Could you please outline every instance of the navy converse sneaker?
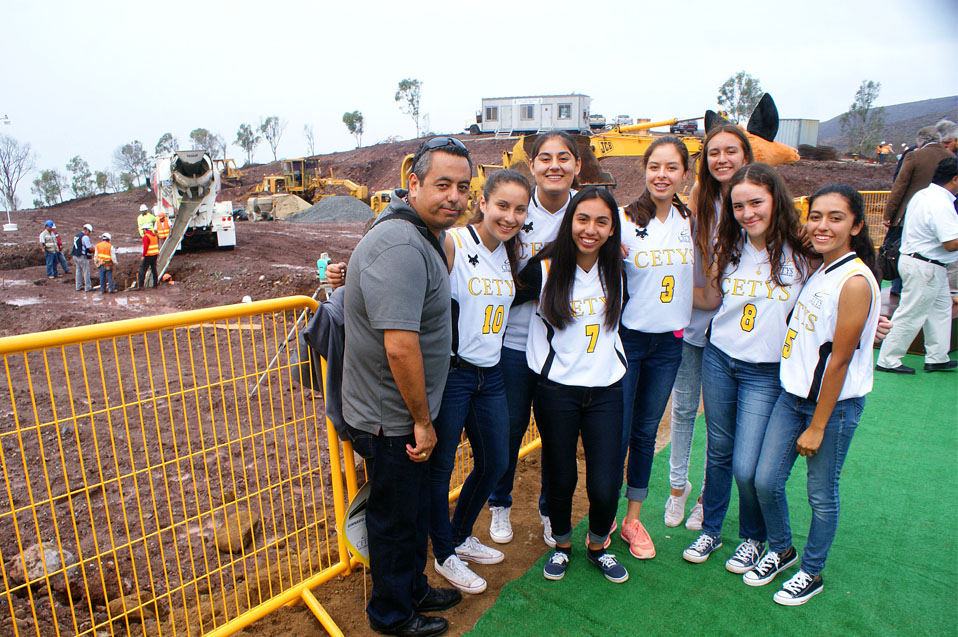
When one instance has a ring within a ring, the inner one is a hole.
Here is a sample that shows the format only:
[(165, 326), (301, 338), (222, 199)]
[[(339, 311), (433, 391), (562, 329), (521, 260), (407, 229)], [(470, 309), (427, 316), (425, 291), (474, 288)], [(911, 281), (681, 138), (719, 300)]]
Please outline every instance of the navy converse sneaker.
[(813, 597), (823, 591), (823, 581), (821, 575), (813, 576), (800, 569), (795, 575), (784, 584), (782, 589), (773, 595), (773, 600), (780, 605), (793, 606), (803, 605)]
[(683, 558), (687, 561), (694, 563), (702, 563), (706, 561), (711, 553), (722, 546), (721, 538), (711, 536), (703, 532), (698, 539), (683, 552)]
[(593, 556), (592, 552), (588, 550), (587, 554), (589, 561), (596, 565), (610, 582), (617, 583), (621, 583), (627, 581), (629, 576), (627, 570), (622, 565), (618, 563), (614, 555), (610, 553), (604, 552), (597, 556)]
[(726, 563), (726, 569), (732, 573), (743, 574), (754, 568), (764, 555), (764, 542), (760, 542), (756, 540), (747, 539), (739, 545), (733, 555)]
[(751, 586), (761, 586), (766, 584), (776, 577), (779, 573), (793, 564), (797, 561), (798, 557), (794, 547), (790, 547), (785, 553), (776, 553), (772, 551), (768, 551), (756, 566), (743, 575), (743, 582)]

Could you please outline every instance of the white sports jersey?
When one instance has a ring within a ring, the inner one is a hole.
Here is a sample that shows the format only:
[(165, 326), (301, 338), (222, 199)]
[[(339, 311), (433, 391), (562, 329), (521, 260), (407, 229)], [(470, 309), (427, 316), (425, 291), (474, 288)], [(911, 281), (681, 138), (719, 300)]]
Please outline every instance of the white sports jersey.
[(859, 344), (849, 365), (839, 400), (864, 396), (871, 391), (873, 382), (873, 364), (872, 349), (880, 313), (880, 288), (871, 271), (854, 253), (848, 253), (829, 266), (820, 268), (809, 278), (801, 292), (790, 320), (781, 354), (782, 359), (780, 371), (782, 386), (788, 393), (814, 401), (818, 400), (822, 379), (831, 354), (836, 324), (839, 298), (844, 284), (854, 276), (863, 276), (868, 282), (872, 293), (871, 304)]
[[(608, 387), (623, 377), (627, 363), (617, 329), (609, 330), (604, 323), (606, 298), (597, 263), (588, 273), (577, 266), (572, 294), (573, 320), (563, 330), (557, 330), (538, 313), (538, 302), (530, 320), (528, 346), (526, 350), (527, 363), (531, 370), (554, 382), (569, 386)], [(542, 290), (547, 281), (549, 262), (542, 261)]]
[(505, 245), (501, 243), (491, 253), (485, 246), (472, 225), (448, 230), (455, 243), (455, 257), (453, 269), (450, 275), (451, 293), (453, 305), (453, 331), (452, 354), (478, 367), (491, 367), (499, 362), (504, 330), (515, 293), (515, 289)]
[(622, 315), (621, 323), (629, 329), (652, 333), (664, 333), (683, 329), (688, 325), (692, 307), (694, 279), (694, 253), (690, 218), (683, 218), (674, 205), (663, 223), (654, 217), (645, 228), (640, 228), (628, 218), (623, 209), (619, 209), (623, 243), (628, 247), (629, 253), (624, 262), (628, 296)]
[[(691, 345), (698, 347), (704, 347), (707, 341), (706, 335), (710, 323), (717, 310), (702, 310), (692, 307), (689, 323), (684, 331), (683, 340)], [(695, 254), (694, 287), (704, 287), (707, 283), (706, 269), (708, 265), (706, 258), (699, 250), (696, 243)], [(708, 232), (713, 246), (717, 235), (718, 221), (721, 215), (721, 199), (715, 198), (715, 215), (711, 228), (705, 228), (699, 223), (693, 222), (693, 240), (700, 232)]]
[[(560, 224), (569, 203), (577, 191), (570, 191), (569, 199), (556, 213), (551, 213), (539, 204), (536, 190), (533, 194), (528, 207), (526, 222), (518, 235), (517, 253), (519, 257), (519, 271), (525, 266), (529, 260), (555, 239)], [(503, 344), (508, 348), (521, 351), (526, 349), (529, 321), (533, 311), (531, 304), (524, 304), (515, 308), (507, 324)]]
[(789, 314), (795, 304), (803, 280), (795, 264), (791, 249), (786, 245), (783, 250), (784, 261), (780, 275), (785, 285), (781, 287), (771, 279), (771, 268), (766, 250), (757, 251), (744, 237), (739, 265), (729, 264), (722, 276), (721, 287), (724, 294), (722, 303), (711, 324), (710, 342), (732, 358), (752, 363), (774, 363), (779, 361), (781, 356), (780, 346), (785, 334)]

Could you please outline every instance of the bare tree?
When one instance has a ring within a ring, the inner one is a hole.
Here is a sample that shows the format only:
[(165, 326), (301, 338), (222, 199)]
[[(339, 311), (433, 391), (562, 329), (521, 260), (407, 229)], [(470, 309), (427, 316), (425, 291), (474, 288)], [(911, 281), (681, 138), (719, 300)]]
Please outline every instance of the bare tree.
[(732, 121), (739, 123), (746, 121), (763, 95), (763, 91), (758, 80), (744, 71), (740, 71), (731, 77), (719, 87), (717, 102), (727, 110)]
[(13, 212), (17, 210), (18, 200), (16, 196), (17, 187), (22, 178), (35, 167), (35, 159), (29, 143), (20, 144), (16, 139), (5, 135), (0, 137), (0, 191), (6, 203), (7, 210)]
[(283, 121), (277, 116), (270, 116), (261, 121), (259, 129), (263, 135), (271, 149), (275, 162), (277, 159), (277, 148), (287, 124), (288, 123)]
[(397, 90), (394, 97), (395, 101), (400, 102), (400, 109), (413, 118), (416, 128), (416, 138), (420, 137), (420, 102), (422, 86), (422, 82), (417, 79), (410, 79), (406, 78), (399, 82)]
[(114, 163), (120, 171), (128, 173), (134, 186), (141, 176), (146, 174), (149, 164), (147, 156), (140, 141), (136, 140), (117, 148), (114, 152)]
[(225, 157), (225, 150), (227, 145), (223, 138), (217, 134), (211, 132), (204, 128), (198, 128), (191, 131), (190, 136), (195, 148), (206, 151), (213, 158)]
[(306, 139), (309, 156), (313, 156), (315, 154), (314, 137), (314, 133), (312, 125), (304, 125), (304, 135)]

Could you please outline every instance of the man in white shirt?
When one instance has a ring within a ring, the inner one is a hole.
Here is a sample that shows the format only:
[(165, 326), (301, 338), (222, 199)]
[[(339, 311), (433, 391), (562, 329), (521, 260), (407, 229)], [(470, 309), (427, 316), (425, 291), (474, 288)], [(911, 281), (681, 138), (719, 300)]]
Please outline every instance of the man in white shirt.
[(892, 318), (893, 326), (881, 348), (875, 370), (903, 374), (914, 374), (915, 370), (901, 363), (901, 359), (920, 329), (924, 334), (925, 358), (924, 370), (928, 372), (952, 370), (958, 367), (958, 362), (949, 359), (951, 309), (952, 305), (946, 271), (947, 265), (958, 260), (958, 212), (955, 207), (956, 194), (958, 194), (958, 159), (951, 157), (940, 161), (935, 171), (931, 185), (915, 194), (907, 206), (900, 252), (899, 269), (903, 282), (901, 301)]

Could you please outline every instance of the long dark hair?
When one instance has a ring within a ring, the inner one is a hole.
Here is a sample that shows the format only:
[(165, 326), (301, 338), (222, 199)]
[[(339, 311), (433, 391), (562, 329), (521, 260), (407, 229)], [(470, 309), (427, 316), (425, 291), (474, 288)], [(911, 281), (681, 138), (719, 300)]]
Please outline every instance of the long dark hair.
[(530, 263), (537, 267), (542, 259), (550, 259), (550, 270), (543, 289), (539, 311), (549, 323), (561, 330), (573, 320), (571, 302), (577, 264), (576, 260), (577, 250), (572, 234), (573, 219), (577, 208), (581, 202), (592, 199), (600, 199), (609, 208), (613, 226), (609, 238), (600, 248), (596, 264), (606, 297), (604, 323), (609, 330), (617, 329), (622, 307), (622, 260), (620, 252), (621, 234), (617, 205), (613, 196), (603, 188), (588, 186), (577, 193), (572, 199), (559, 226), (556, 239), (534, 257)]
[[(649, 190), (645, 188), (639, 198), (625, 207), (624, 212), (631, 221), (640, 227), (645, 228), (657, 212)], [(642, 161), (643, 168), (647, 167), (648, 161), (654, 151), (661, 146), (668, 145), (674, 146), (681, 156), (684, 170), (688, 171), (690, 158), (688, 150), (684, 143), (676, 136), (669, 135), (658, 138), (650, 144), (643, 156)], [(682, 202), (676, 193), (673, 197), (672, 204), (678, 209), (683, 218), (688, 217), (690, 212), (686, 205)]]
[(712, 127), (705, 139), (699, 161), (697, 178), (698, 184), (696, 207), (694, 211), (697, 230), (695, 240), (696, 246), (705, 259), (705, 270), (712, 260), (712, 240), (711, 231), (715, 222), (715, 200), (726, 197), (728, 193), (723, 191), (723, 184), (712, 175), (708, 167), (708, 152), (710, 143), (718, 134), (729, 133), (737, 137), (745, 158), (744, 166), (750, 164), (754, 161), (754, 155), (748, 137), (740, 127), (733, 124), (727, 123)]
[(845, 200), (854, 218), (854, 224), (862, 223), (861, 230), (855, 235), (851, 236), (850, 247), (873, 273), (877, 280), (881, 281), (881, 274), (877, 268), (876, 252), (869, 236), (868, 225), (865, 216), (864, 199), (857, 189), (845, 184), (831, 184), (822, 188), (808, 199), (809, 211), (817, 198), (830, 194), (836, 194)]
[[(518, 171), (510, 169), (503, 169), (494, 172), (486, 178), (483, 188), (483, 196), (488, 205), (490, 198), (501, 185), (508, 183), (516, 184), (525, 190), (530, 200), (532, 196), (532, 188), (527, 179)], [(518, 233), (504, 242), (513, 280), (517, 280), (519, 261), (517, 245), (518, 241)], [(484, 218), (484, 214), (480, 208), (475, 218), (471, 223), (475, 225), (481, 224)]]
[(799, 233), (799, 216), (783, 179), (772, 167), (764, 163), (752, 163), (741, 168), (735, 173), (729, 183), (729, 194), (723, 198), (715, 252), (719, 277), (731, 265), (738, 265), (744, 243), (743, 230), (734, 217), (731, 194), (732, 189), (739, 184), (748, 183), (764, 188), (771, 196), (772, 209), (765, 237), (766, 248), (771, 268), (771, 278), (779, 287), (784, 285), (781, 275), (785, 245), (789, 246), (793, 253), (796, 269), (803, 280), (806, 276), (808, 258), (813, 254), (804, 245)]

